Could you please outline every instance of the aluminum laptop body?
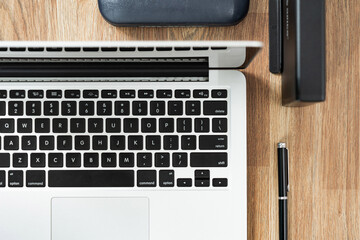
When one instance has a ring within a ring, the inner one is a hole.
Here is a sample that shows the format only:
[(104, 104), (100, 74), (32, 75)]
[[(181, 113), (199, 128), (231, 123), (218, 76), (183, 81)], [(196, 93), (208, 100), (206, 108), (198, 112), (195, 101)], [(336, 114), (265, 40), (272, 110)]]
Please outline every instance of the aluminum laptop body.
[(246, 79), (244, 74), (238, 70), (246, 67), (262, 46), (260, 42), (232, 42), (0, 42), (0, 239), (9, 240), (29, 239), (34, 240), (124, 239), (129, 240), (190, 240), (247, 239), (246, 90)]

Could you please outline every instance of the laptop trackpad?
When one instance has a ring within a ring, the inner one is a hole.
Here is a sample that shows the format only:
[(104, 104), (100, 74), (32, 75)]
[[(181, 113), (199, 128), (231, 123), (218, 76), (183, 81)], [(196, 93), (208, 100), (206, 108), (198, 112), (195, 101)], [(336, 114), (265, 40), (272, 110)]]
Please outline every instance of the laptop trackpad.
[(51, 216), (52, 240), (77, 240), (81, 239), (94, 240), (100, 240), (104, 239), (109, 240), (117, 239), (138, 240), (149, 240), (149, 202), (148, 198), (52, 198), (52, 212)]

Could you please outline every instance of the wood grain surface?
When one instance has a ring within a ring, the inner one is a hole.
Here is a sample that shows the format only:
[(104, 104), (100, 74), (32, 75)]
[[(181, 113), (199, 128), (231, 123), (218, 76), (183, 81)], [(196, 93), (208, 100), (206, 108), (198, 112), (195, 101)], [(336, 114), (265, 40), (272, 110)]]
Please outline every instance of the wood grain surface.
[(248, 239), (278, 239), (278, 213), (277, 166), (276, 143), (280, 141), (287, 141), (290, 153), (290, 175), (291, 191), (289, 197), (289, 229), (290, 239), (360, 239), (360, 194), (359, 131), (360, 51), (359, 47), (360, 27), (360, 0), (326, 0), (327, 88), (327, 102), (300, 108), (287, 108), (281, 106), (281, 78), (268, 72), (268, 2), (264, 0), (251, 0), (250, 12), (244, 21), (238, 25), (230, 27), (198, 28), (116, 28), (105, 22), (98, 11), (96, 0), (0, 0), (0, 40), (259, 40), (265, 42), (265, 47), (248, 69), (244, 71), (247, 76), (248, 164)]

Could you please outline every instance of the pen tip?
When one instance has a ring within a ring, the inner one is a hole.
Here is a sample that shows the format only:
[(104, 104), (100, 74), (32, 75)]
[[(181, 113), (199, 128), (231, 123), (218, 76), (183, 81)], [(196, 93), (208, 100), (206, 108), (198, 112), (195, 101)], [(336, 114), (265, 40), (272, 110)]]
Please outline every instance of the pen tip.
[(278, 144), (278, 148), (286, 148), (286, 143), (281, 142), (279, 143)]

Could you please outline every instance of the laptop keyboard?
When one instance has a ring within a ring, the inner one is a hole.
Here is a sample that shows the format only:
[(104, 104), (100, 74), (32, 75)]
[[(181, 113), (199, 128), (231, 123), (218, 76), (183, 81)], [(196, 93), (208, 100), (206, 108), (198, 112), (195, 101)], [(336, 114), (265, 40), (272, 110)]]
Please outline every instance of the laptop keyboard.
[(228, 187), (227, 172), (223, 170), (228, 166), (228, 91), (224, 89), (214, 89), (206, 90), (200, 89), (118, 90), (78, 90), (74, 89), (64, 90), (53, 89), (45, 90), (0, 90), (0, 187), (114, 187), (153, 188)]

